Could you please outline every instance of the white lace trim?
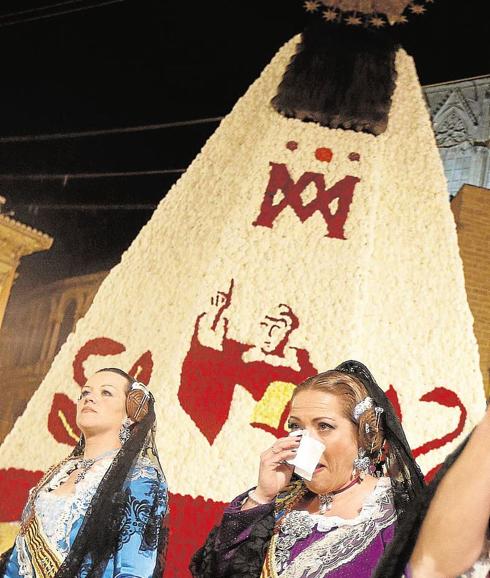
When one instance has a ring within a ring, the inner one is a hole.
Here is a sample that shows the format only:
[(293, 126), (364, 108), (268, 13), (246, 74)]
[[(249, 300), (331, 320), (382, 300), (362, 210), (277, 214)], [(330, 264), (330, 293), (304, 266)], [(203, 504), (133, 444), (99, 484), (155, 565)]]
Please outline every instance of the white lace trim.
[(60, 522), (67, 516), (72, 500), (72, 496), (59, 496), (50, 492), (40, 491), (36, 499), (35, 508), (42, 527), (46, 536), (53, 545), (56, 545), (59, 540), (63, 537), (60, 533)]
[(364, 522), (372, 518), (374, 512), (379, 506), (379, 498), (387, 492), (391, 492), (391, 480), (387, 477), (381, 477), (378, 481), (373, 491), (368, 494), (363, 502), (361, 510), (355, 518), (348, 519), (337, 516), (328, 516), (316, 514), (308, 514), (315, 522), (318, 531), (327, 532), (335, 527), (354, 526)]
[[(49, 537), (54, 539), (56, 547), (64, 558), (68, 553), (71, 545), (70, 536), (73, 526), (80, 517), (83, 517), (93, 497), (102, 478), (111, 464), (114, 456), (109, 456), (95, 463), (86, 473), (84, 478), (80, 482), (74, 486), (75, 491), (73, 495), (63, 496), (66, 500), (65, 505), (59, 518), (55, 523), (54, 529), (43, 526), (44, 531)], [(66, 463), (61, 469), (42, 489), (40, 493), (49, 493), (57, 488), (66, 480), (73, 468), (73, 462)], [(49, 520), (49, 517), (44, 516), (40, 516), (40, 520), (45, 519)], [(61, 499), (61, 496), (55, 496)]]
[(28, 554), (25, 545), (25, 541), (22, 536), (18, 535), (16, 540), (17, 560), (19, 568), (19, 574), (27, 578), (34, 578), (34, 571)]
[[(40, 490), (35, 500), (35, 508), (44, 531), (53, 548), (57, 550), (64, 560), (71, 546), (70, 535), (74, 525), (85, 513), (102, 479), (112, 462), (114, 456), (108, 456), (93, 464), (87, 471), (84, 478), (74, 486), (74, 494), (65, 496), (51, 493), (65, 482), (73, 470), (76, 460), (71, 460), (65, 463)], [(19, 535), (16, 542), (17, 548), (17, 557), (20, 570), (20, 575), (26, 578), (34, 578), (34, 571), (28, 555), (23, 537)], [(154, 480), (158, 479), (158, 472), (149, 458), (140, 458), (131, 474), (131, 481), (141, 478)], [(56, 516), (52, 515), (50, 504), (57, 501)]]

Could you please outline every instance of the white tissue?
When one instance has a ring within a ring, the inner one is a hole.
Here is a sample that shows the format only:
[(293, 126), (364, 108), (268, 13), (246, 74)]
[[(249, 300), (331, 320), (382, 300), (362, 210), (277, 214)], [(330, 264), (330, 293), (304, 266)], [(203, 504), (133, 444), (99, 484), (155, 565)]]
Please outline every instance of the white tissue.
[(307, 430), (298, 430), (290, 433), (290, 435), (301, 435), (301, 440), (296, 455), (293, 459), (287, 461), (289, 464), (294, 466), (294, 472), (305, 479), (311, 481), (314, 471), (318, 464), (319, 460), (326, 448), (324, 444), (314, 438), (309, 436)]

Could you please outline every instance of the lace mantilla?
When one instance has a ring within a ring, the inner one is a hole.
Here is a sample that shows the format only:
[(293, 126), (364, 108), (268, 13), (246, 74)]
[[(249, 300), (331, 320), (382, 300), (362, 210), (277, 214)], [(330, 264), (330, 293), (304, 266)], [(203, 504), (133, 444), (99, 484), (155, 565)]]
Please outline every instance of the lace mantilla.
[[(313, 515), (305, 511), (294, 510), (286, 515), (275, 544), (275, 563), (278, 574), (288, 578), (321, 576), (354, 558), (367, 547), (382, 529), (392, 524), (396, 520), (390, 478), (381, 478), (372, 492), (368, 495), (358, 516), (352, 519), (345, 519), (338, 516), (329, 516)], [(308, 537), (315, 528), (326, 535), (309, 546), (292, 561), (290, 561), (291, 550), (297, 541)]]
[(141, 457), (138, 461), (134, 470), (131, 474), (130, 480), (133, 481), (142, 478), (153, 480), (159, 480), (159, 474), (152, 460), (146, 457)]

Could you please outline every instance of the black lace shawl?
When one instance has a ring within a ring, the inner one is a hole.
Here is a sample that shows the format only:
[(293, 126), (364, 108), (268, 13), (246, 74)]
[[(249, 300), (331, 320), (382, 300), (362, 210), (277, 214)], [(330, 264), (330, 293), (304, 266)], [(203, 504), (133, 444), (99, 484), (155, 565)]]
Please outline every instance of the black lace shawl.
[(274, 528), (275, 521), (273, 505), (269, 508), (266, 508), (262, 516), (253, 524), (250, 536), (244, 540), (230, 548), (231, 540), (222, 534), (230, 529), (236, 536), (247, 522), (235, 522), (225, 519), (229, 514), (224, 514), (222, 523), (214, 528), (208, 536), (204, 545), (193, 555), (189, 568), (193, 577), (200, 578), (259, 578)]
[(6, 567), (14, 548), (12, 546), (10, 549), (2, 553), (0, 557), (0, 577), (4, 576), (6, 571)]

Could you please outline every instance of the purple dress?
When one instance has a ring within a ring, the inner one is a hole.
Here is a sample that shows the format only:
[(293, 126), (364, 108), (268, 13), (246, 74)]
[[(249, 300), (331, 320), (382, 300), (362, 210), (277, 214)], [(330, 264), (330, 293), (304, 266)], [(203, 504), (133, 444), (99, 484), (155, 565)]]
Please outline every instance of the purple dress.
[[(293, 510), (283, 518), (279, 533), (274, 535), (269, 545), (263, 572), (264, 577), (299, 578), (370, 578), (387, 545), (393, 538), (396, 520), (396, 512), (394, 506), (390, 480), (382, 477), (376, 487), (367, 497), (358, 516), (352, 519), (345, 519), (335, 516), (314, 515), (302, 510)], [(254, 516), (263, 516), (265, 506), (261, 506), (241, 512), (240, 508), (245, 494), (235, 499), (225, 511), (225, 518), (235, 518), (236, 529), (240, 528), (240, 533), (234, 537), (239, 542), (245, 540)]]

